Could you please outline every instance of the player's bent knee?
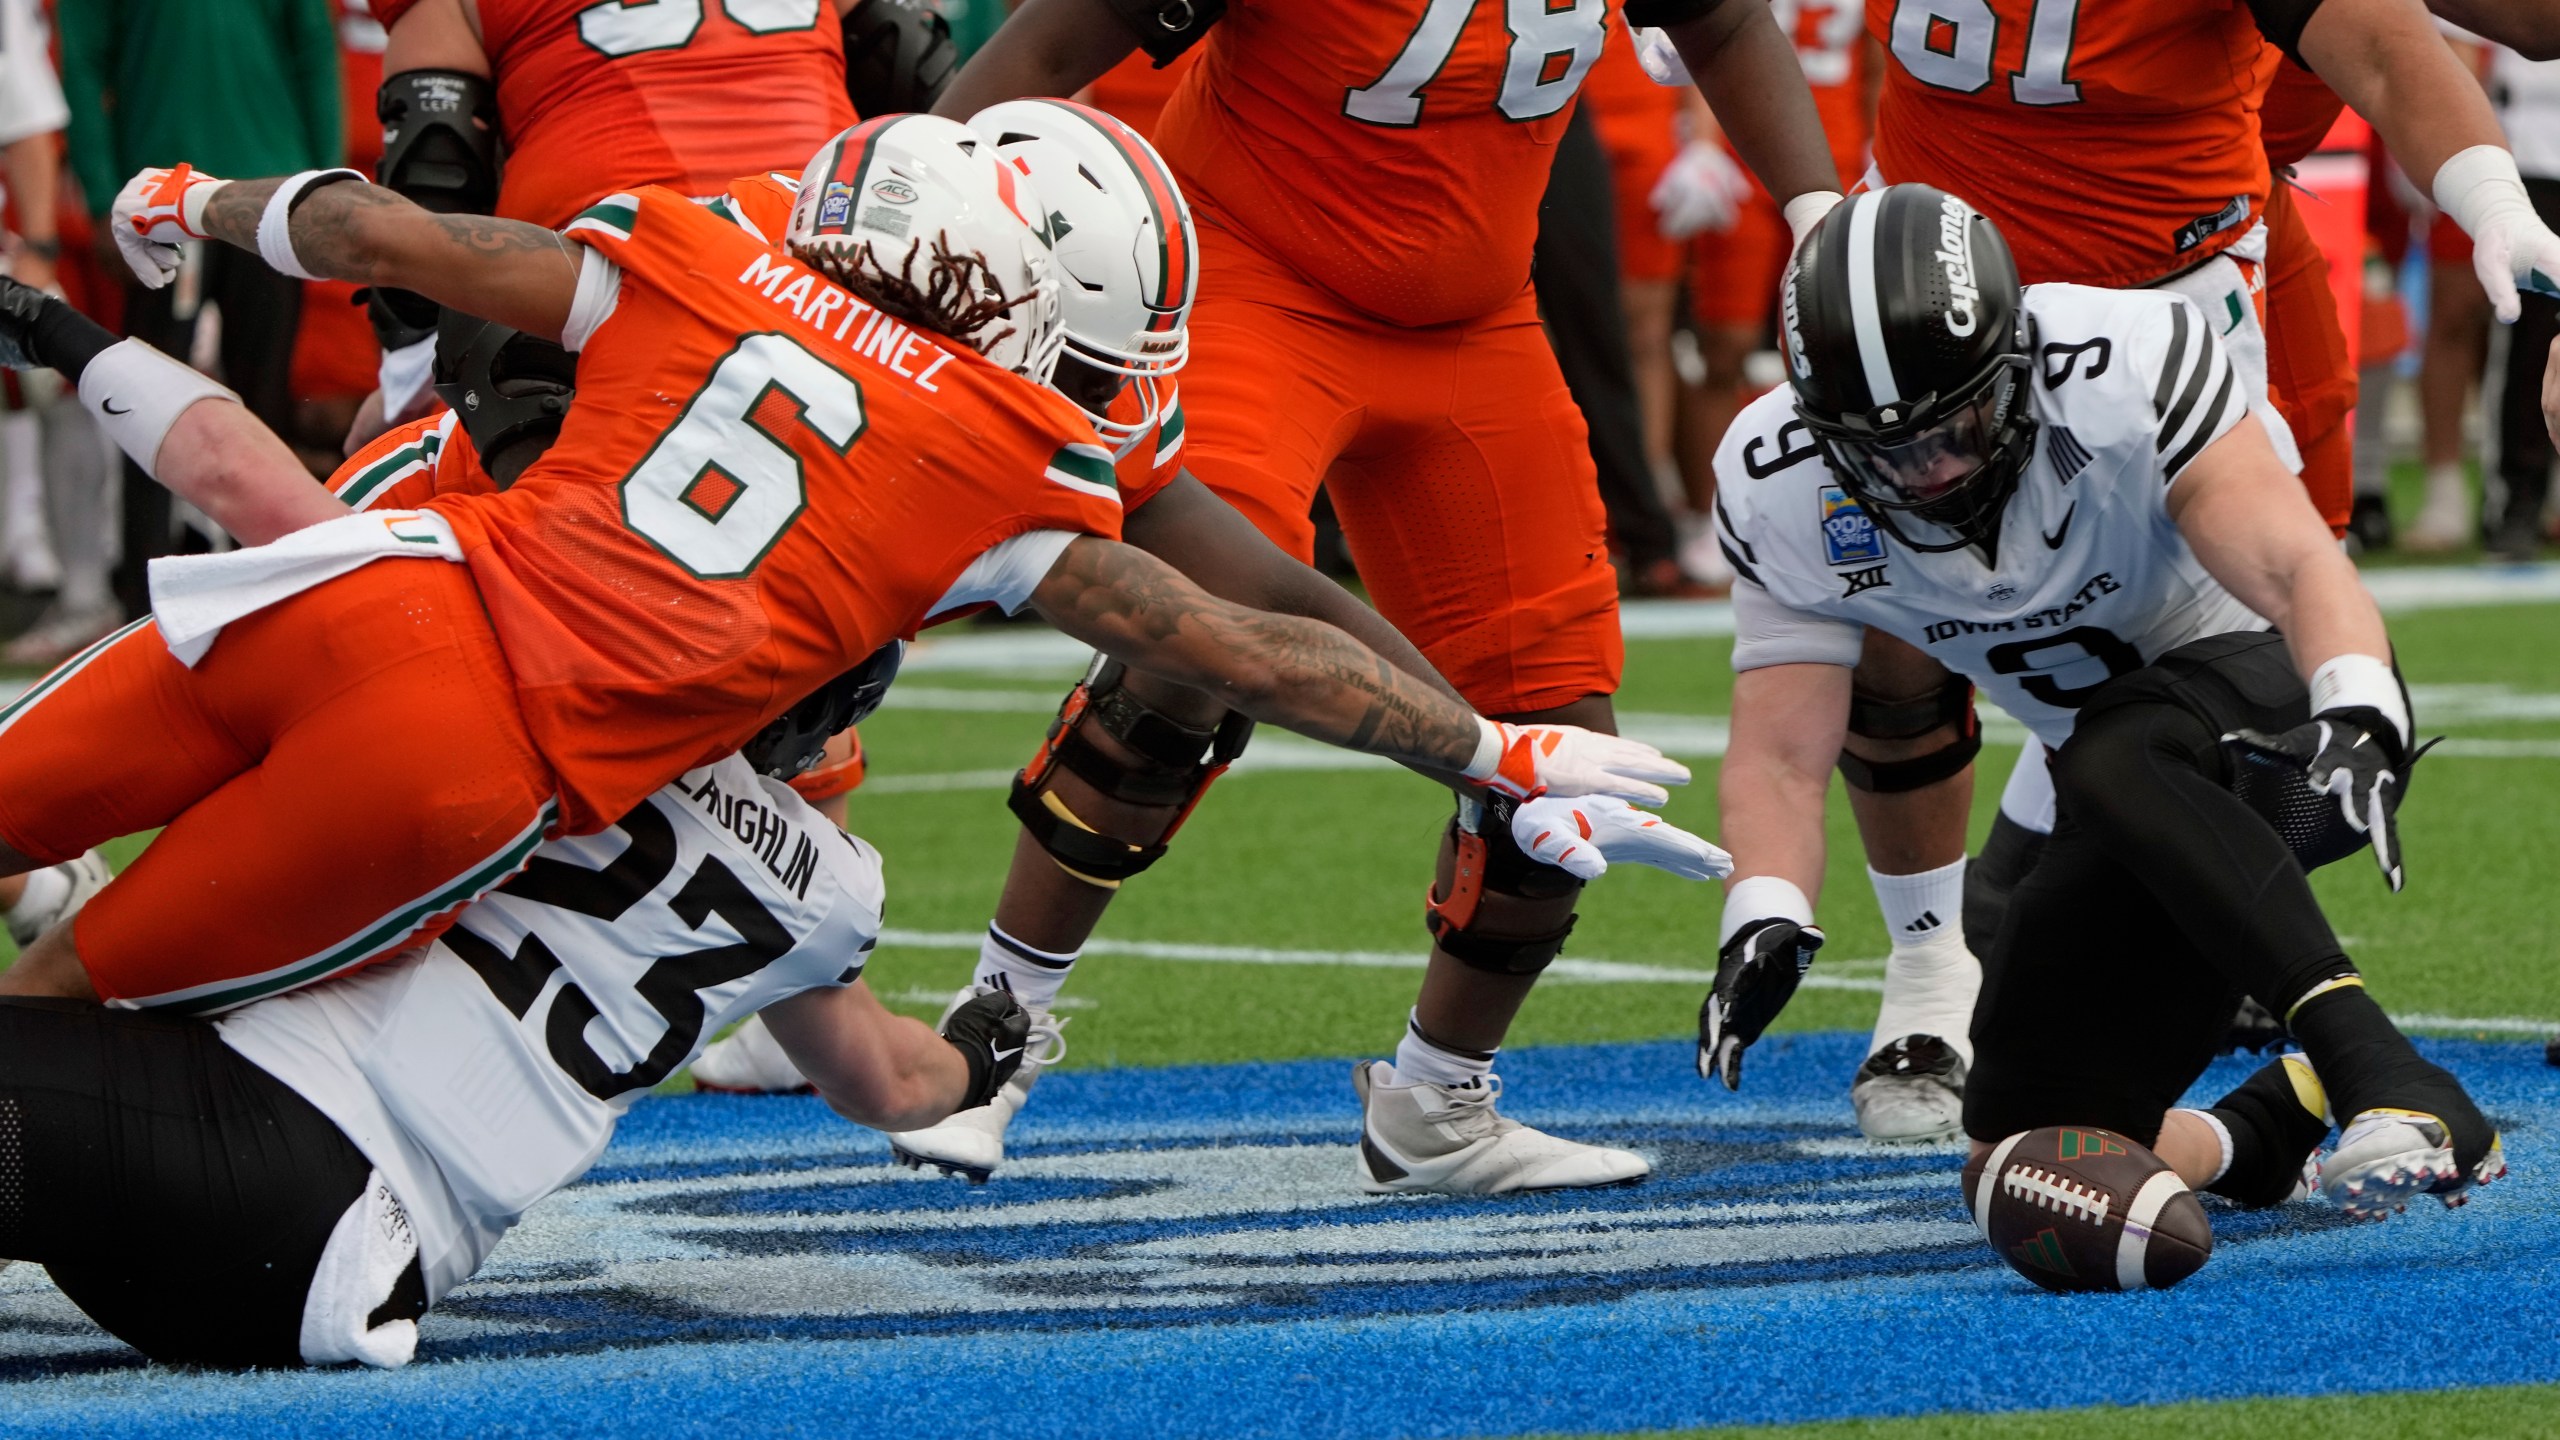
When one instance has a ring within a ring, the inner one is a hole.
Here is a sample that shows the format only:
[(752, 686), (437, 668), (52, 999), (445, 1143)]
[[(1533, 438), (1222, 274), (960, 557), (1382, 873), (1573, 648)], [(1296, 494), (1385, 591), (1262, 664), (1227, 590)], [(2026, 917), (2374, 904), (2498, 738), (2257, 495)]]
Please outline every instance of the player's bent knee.
[[(1104, 660), (1068, 697), (1038, 752), (1014, 780), (1008, 804), (1032, 840), (1070, 877), (1110, 890), (1159, 860), (1210, 784), (1242, 753), (1254, 727), (1250, 718), (1231, 711), (1203, 726), (1148, 702), (1126, 683), (1129, 673), (1119, 662)], [(1161, 819), (1082, 814), (1058, 782), (1062, 774), (1071, 775), (1120, 806), (1161, 813)]]
[(1948, 673), (1922, 694), (1884, 695), (1859, 682), (1853, 686), (1847, 740), (1837, 762), (1848, 785), (1877, 794), (1908, 793), (1943, 782), (1970, 767), (1981, 747), (1981, 729), (1970, 681)]
[(1536, 861), (1520, 850), (1509, 829), (1513, 802), (1501, 797), (1463, 797), (1443, 839), (1433, 885), (1426, 898), (1426, 926), (1439, 949), (1472, 969), (1513, 976), (1536, 975), (1555, 960), (1579, 917), (1573, 909), (1584, 882), (1562, 870)]

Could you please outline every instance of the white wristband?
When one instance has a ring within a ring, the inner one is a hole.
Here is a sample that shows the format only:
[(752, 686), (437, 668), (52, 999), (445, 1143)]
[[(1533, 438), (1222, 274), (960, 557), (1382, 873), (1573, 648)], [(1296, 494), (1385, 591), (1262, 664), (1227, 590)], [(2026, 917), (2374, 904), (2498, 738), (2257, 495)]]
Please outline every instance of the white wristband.
[(1464, 779), (1480, 782), (1488, 780), (1495, 774), (1503, 752), (1503, 740), (1501, 726), (1478, 715), (1480, 730), (1479, 742), (1473, 757), (1461, 774)]
[(1829, 191), (1815, 191), (1800, 194), (1789, 200), (1782, 209), (1782, 215), (1788, 225), (1791, 237), (1791, 250), (1801, 247), (1804, 237), (1817, 222), (1842, 202), (1842, 194)]
[(236, 393), (138, 340), (126, 339), (101, 352), (84, 368), (79, 385), (79, 399), (121, 449), (148, 473), (158, 477), (157, 458), (163, 442), (180, 415), (198, 401), (210, 399), (240, 400)]
[(2379, 712), (2397, 731), (2395, 738), (2405, 751), (2413, 739), (2413, 727), (2403, 690), (2389, 663), (2369, 655), (2349, 653), (2334, 657), (2317, 668), (2310, 681), (2310, 708), (2314, 715), (2337, 708), (2363, 706)]
[(289, 214), (295, 199), (322, 177), (343, 176), (361, 182), (365, 178), (360, 171), (343, 168), (301, 171), (279, 183), (262, 213), (257, 232), (258, 248), (261, 256), (270, 267), (280, 273), (303, 280), (314, 280), (323, 278), (304, 269), (293, 252), (289, 230)]
[(2531, 217), (2535, 212), (2511, 151), (2501, 146), (2481, 143), (2457, 153), (2443, 163), (2430, 184), (2435, 203), (2469, 236), (2478, 237), (2487, 221), (2517, 211)]
[(1719, 949), (1745, 924), (1764, 918), (1779, 918), (1801, 925), (1810, 925), (1813, 920), (1812, 906), (1802, 890), (1792, 882), (1774, 875), (1753, 875), (1734, 882), (1727, 891), (1718, 938)]

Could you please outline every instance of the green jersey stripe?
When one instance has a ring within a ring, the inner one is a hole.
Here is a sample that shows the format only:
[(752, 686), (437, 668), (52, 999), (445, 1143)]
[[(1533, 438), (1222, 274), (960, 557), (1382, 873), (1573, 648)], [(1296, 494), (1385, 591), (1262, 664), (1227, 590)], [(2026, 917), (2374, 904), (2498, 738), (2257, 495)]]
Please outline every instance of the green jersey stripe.
[(370, 497), (423, 466), (428, 458), (427, 448), (421, 443), (401, 448), (347, 482), (336, 494), (352, 509), (362, 510)]

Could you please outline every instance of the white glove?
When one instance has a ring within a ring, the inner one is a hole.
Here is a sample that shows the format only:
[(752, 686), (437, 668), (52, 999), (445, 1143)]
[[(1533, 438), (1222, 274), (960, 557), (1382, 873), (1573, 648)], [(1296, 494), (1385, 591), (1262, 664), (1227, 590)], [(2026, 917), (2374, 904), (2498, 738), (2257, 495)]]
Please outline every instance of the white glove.
[(2560, 296), (2560, 238), (2541, 220), (2524, 188), (2511, 152), (2496, 145), (2477, 145), (2455, 155), (2440, 167), (2431, 186), (2437, 203), (2472, 240), (2474, 269), (2499, 321), (2512, 324), (2520, 314), (2519, 285), (2545, 295)]
[(1648, 865), (1691, 880), (1719, 879), (1731, 873), (1732, 857), (1705, 839), (1609, 796), (1592, 796), (1574, 799), (1546, 796), (1521, 803), (1512, 815), (1511, 830), (1518, 847), (1533, 858), (1585, 880), (1598, 879), (1614, 862)]
[(180, 248), (185, 241), (209, 238), (201, 223), (205, 205), (227, 181), (209, 177), (182, 163), (173, 169), (145, 168), (128, 181), (111, 207), (110, 226), (120, 253), (141, 283), (152, 290), (167, 286), (180, 266)]
[(1840, 204), (1844, 197), (1837, 192), (1813, 191), (1797, 195), (1782, 207), (1782, 213), (1791, 233), (1791, 255), (1802, 248), (1805, 237), (1818, 222)]
[(1662, 238), (1680, 241), (1705, 230), (1730, 230), (1753, 191), (1753, 182), (1720, 144), (1706, 140), (1689, 140), (1663, 171), (1647, 197)]
[(1569, 725), (1508, 725), (1478, 717), (1482, 732), (1476, 756), (1462, 773), (1466, 779), (1515, 799), (1527, 800), (1550, 794), (1566, 798), (1600, 794), (1639, 804), (1659, 806), (1670, 798), (1663, 786), (1689, 783), (1689, 769), (1648, 744)]
[(1640, 66), (1652, 81), (1663, 86), (1685, 87), (1694, 83), (1684, 59), (1665, 31), (1659, 28), (1644, 27), (1632, 30), (1635, 49)]

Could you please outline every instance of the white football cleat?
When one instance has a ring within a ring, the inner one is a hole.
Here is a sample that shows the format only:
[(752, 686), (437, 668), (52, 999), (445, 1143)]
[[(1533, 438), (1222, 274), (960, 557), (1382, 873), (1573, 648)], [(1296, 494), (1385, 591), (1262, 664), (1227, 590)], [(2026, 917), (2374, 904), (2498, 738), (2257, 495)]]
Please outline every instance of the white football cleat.
[(61, 899), (40, 908), (23, 903), (7, 913), (5, 924), (11, 937), (22, 949), (54, 926), (72, 917), (109, 882), (113, 874), (103, 856), (94, 848), (73, 859), (50, 868), (67, 880), (68, 888)]
[(1966, 1068), (1962, 1057), (1946, 1042), (1933, 1035), (1910, 1035), (1894, 1040), (1863, 1062), (1853, 1080), (1851, 1095), (1859, 1129), (1870, 1140), (1897, 1143), (1934, 1141), (1960, 1133)]
[(692, 1066), (692, 1077), (697, 1090), (737, 1094), (808, 1094), (815, 1089), (780, 1046), (759, 1014), (749, 1017), (728, 1035), (707, 1048)]
[[(1059, 1063), (1067, 1051), (1058, 1032), (1066, 1022), (1044, 1010), (1026, 1007), (1032, 1019), (1032, 1048), (1027, 1050), (1016, 1072), (987, 1104), (958, 1112), (933, 1127), (889, 1134), (895, 1160), (910, 1168), (936, 1167), (946, 1175), (962, 1176), (973, 1184), (984, 1184), (1003, 1159), (1005, 1134), (1013, 1118), (1020, 1113), (1043, 1068)], [(958, 990), (943, 1015), (986, 991), (974, 985)]]
[(1634, 1184), (1650, 1175), (1650, 1162), (1629, 1151), (1580, 1143), (1550, 1135), (1499, 1115), (1496, 1105), (1502, 1086), (1496, 1075), (1462, 1086), (1402, 1081), (1386, 1062), (1365, 1061), (1355, 1066), (1353, 1081), (1363, 1107), (1363, 1133), (1355, 1155), (1359, 1188), (1373, 1194), (1408, 1193), (1491, 1195), (1522, 1191)]
[(2355, 1115), (2322, 1165), (2322, 1188), (2329, 1200), (2355, 1218), (2380, 1220), (2404, 1211), (2409, 1200), (2421, 1194), (2435, 1193), (2449, 1209), (2468, 1203), (2468, 1190), (2506, 1175), (2501, 1139), (2493, 1135), (2488, 1150), (2469, 1177), (2458, 1166), (2449, 1129), (2437, 1116), (2415, 1111), (2375, 1107)]

